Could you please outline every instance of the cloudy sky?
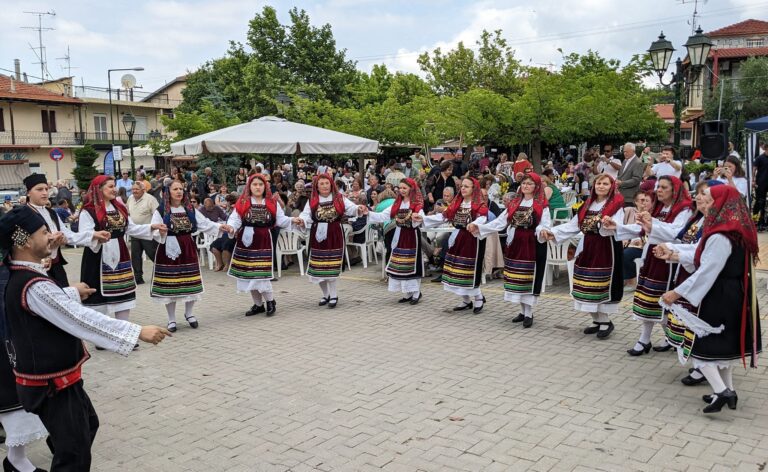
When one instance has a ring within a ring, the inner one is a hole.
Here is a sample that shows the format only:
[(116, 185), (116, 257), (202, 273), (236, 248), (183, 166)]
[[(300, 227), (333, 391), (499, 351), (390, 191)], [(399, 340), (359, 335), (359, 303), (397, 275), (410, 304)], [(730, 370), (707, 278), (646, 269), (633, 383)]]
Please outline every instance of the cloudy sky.
[[(646, 50), (661, 29), (683, 55), (683, 44), (691, 33), (690, 19), (694, 8), (693, 0), (647, 0), (639, 1), (611, 0), (466, 0), (321, 0), (317, 1), (203, 0), (66, 0), (0, 0), (4, 28), (0, 28), (0, 73), (7, 74), (15, 58), (21, 59), (23, 71), (34, 77), (40, 76), (40, 67), (30, 46), (37, 46), (37, 32), (21, 27), (37, 25), (38, 18), (24, 11), (55, 11), (55, 17), (45, 16), (42, 24), (55, 30), (44, 32), (49, 74), (55, 77), (67, 75), (62, 58), (70, 47), (72, 72), (77, 84), (105, 87), (107, 68), (142, 66), (146, 71), (135, 73), (139, 84), (150, 91), (208, 60), (225, 54), (229, 40), (244, 41), (248, 20), (266, 4), (275, 6), (283, 23), (288, 23), (287, 11), (294, 6), (307, 10), (314, 25), (330, 23), (339, 47), (347, 49), (349, 58), (356, 60), (360, 69), (369, 70), (375, 63), (384, 63), (396, 70), (418, 72), (416, 60), (420, 52), (438, 47), (449, 48), (461, 41), (468, 45), (474, 43), (484, 29), (501, 29), (523, 63), (556, 67), (561, 61), (560, 47), (565, 53), (598, 50), (601, 55), (626, 61), (634, 54)], [(699, 0), (700, 23), (706, 32), (749, 18), (768, 19), (768, 1), (750, 0)]]

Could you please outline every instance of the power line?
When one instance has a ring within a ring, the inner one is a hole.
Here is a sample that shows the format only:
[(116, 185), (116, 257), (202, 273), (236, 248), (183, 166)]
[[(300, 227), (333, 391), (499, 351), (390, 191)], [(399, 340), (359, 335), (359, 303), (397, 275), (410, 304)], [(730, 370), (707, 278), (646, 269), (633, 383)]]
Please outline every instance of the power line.
[[(603, 29), (597, 30), (593, 29), (559, 33), (546, 34), (533, 37), (526, 37), (507, 40), (507, 44), (511, 46), (531, 44), (555, 40), (572, 39), (582, 37), (591, 36), (615, 32), (633, 30), (662, 25), (673, 24), (690, 17), (687, 14), (668, 17), (662, 20), (656, 19), (639, 21), (616, 25)], [(367, 62), (385, 59), (419, 55), (423, 52), (414, 51), (416, 52), (381, 54), (358, 56), (350, 59), (362, 62)], [(768, 2), (759, 2), (757, 3), (742, 5), (738, 8), (734, 7), (724, 8), (705, 13), (697, 14), (699, 18), (714, 16), (748, 7), (768, 6)], [(472, 46), (464, 46), (475, 51), (480, 46), (474, 45)]]

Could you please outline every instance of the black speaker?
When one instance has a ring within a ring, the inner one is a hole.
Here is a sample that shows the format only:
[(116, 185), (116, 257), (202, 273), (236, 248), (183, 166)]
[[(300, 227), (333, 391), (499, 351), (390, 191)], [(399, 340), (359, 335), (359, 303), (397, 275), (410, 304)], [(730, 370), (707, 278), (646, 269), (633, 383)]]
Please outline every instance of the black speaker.
[(721, 120), (719, 121), (708, 121), (702, 123), (700, 135), (700, 147), (702, 155), (701, 162), (707, 162), (712, 161), (723, 160), (729, 155), (728, 144), (729, 140), (728, 136), (729, 120)]

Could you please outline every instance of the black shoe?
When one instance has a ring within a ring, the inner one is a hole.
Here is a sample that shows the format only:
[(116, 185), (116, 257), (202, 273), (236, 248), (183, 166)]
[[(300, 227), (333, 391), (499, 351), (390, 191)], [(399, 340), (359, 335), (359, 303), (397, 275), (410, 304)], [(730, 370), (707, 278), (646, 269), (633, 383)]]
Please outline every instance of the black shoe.
[(523, 327), (526, 328), (530, 328), (533, 324), (533, 318), (531, 317), (525, 317), (525, 319), (523, 321)]
[(419, 292), (418, 297), (413, 297), (410, 301), (409, 303), (412, 305), (416, 305), (420, 302), (423, 297), (423, 293)]
[(135, 280), (136, 285), (145, 284), (145, 279), (144, 281), (143, 277), (136, 277)]
[(652, 347), (651, 343), (650, 342), (646, 344), (639, 342), (643, 348), (640, 350), (635, 350), (634, 346), (632, 349), (627, 350), (627, 353), (631, 356), (638, 356), (649, 353)]
[(266, 310), (263, 304), (261, 305), (254, 304), (245, 314), (245, 316), (253, 316), (260, 313), (264, 313)]
[(170, 322), (167, 324), (167, 328), (169, 332), (174, 333), (177, 331), (177, 327), (176, 322)]
[(191, 328), (196, 329), (198, 328), (199, 324), (195, 317), (194, 316), (186, 317), (185, 315), (185, 318), (189, 324)]
[[(738, 400), (738, 396), (734, 390), (734, 398), (730, 404), (729, 402), (729, 408), (732, 409), (736, 409), (737, 404)], [(702, 396), (702, 400), (706, 403), (712, 403), (712, 402), (714, 395), (710, 394), (707, 394)]]
[(602, 330), (598, 330), (596, 337), (600, 339), (604, 339), (610, 336), (610, 334), (614, 331), (615, 327), (613, 323), (609, 321), (608, 323), (602, 322), (601, 321), (600, 325), (606, 325), (607, 329)]
[(100, 351), (104, 351), (106, 349), (104, 348), (99, 346), (95, 346), (95, 349)]
[(328, 308), (331, 309), (335, 308), (337, 305), (338, 301), (338, 297), (333, 297), (335, 298), (329, 298), (328, 304)]
[(466, 302), (464, 305), (455, 307), (454, 306), (453, 311), (463, 311), (474, 307), (472, 302)]
[(483, 309), (485, 305), (485, 300), (483, 297), (483, 304), (479, 306), (474, 307), (473, 309), (473, 313), (476, 314), (480, 313)]
[[(19, 470), (13, 466), (10, 462), (7, 457), (6, 457), (3, 462), (3, 471), (6, 472), (19, 472)], [(37, 468), (35, 468), (34, 472), (48, 472), (43, 469)]]
[(431, 282), (434, 283), (438, 283), (442, 282), (442, 274), (440, 273), (435, 277), (431, 279)]
[(713, 396), (710, 396), (710, 400), (714, 400), (702, 410), (705, 413), (719, 412), (726, 403), (730, 409), (736, 409), (738, 397), (735, 392), (727, 388), (721, 392), (717, 393)]
[(412, 297), (404, 297), (400, 299), (399, 298), (398, 303), (405, 303), (409, 302), (414, 298)]
[(698, 371), (697, 369), (692, 369), (689, 375), (681, 379), (681, 383), (686, 386), (693, 386), (698, 385), (707, 381), (703, 375), (699, 378), (695, 378), (691, 375), (694, 371)]
[(318, 306), (324, 306), (328, 304), (330, 300), (330, 297), (323, 297), (318, 304)]
[(514, 323), (524, 322), (525, 317), (521, 312), (520, 314), (519, 314), (511, 320)]
[(270, 301), (266, 301), (266, 317), (270, 317), (274, 315), (276, 311), (276, 302), (277, 301), (274, 300)]
[(671, 344), (667, 343), (666, 345), (662, 346), (654, 346), (653, 349), (656, 352), (666, 352), (674, 348), (673, 347)]
[(597, 322), (593, 322), (593, 326), (586, 327), (583, 331), (583, 333), (588, 335), (595, 334), (599, 331), (599, 323)]

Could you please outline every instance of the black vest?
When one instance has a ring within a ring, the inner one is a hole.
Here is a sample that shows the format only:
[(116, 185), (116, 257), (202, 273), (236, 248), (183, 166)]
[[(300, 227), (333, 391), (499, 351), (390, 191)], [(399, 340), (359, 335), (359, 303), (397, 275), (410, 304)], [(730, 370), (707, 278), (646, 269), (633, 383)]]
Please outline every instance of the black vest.
[(89, 356), (81, 340), (60, 329), (45, 319), (27, 310), (26, 291), (31, 284), (43, 280), (55, 283), (51, 278), (27, 267), (12, 265), (9, 268), (11, 272), (6, 292), (5, 302), (10, 342), (8, 348), (11, 363), (17, 376), (35, 379), (45, 379), (65, 375), (74, 370), (87, 360)]

